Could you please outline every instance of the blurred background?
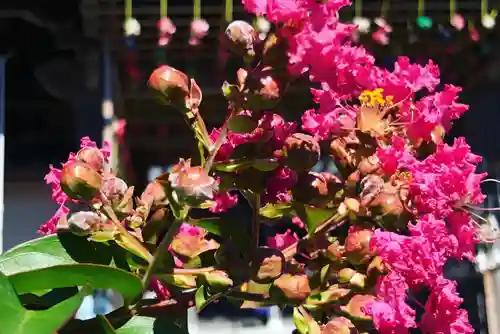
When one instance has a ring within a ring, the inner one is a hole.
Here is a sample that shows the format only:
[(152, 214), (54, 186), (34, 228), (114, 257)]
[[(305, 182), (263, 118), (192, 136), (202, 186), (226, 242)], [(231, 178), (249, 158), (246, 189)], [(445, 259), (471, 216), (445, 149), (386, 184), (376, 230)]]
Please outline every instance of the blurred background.
[[(158, 65), (169, 64), (196, 78), (204, 93), (201, 111), (209, 126), (220, 125), (226, 113), (226, 103), (219, 91), (224, 78), (233, 76), (240, 63), (219, 47), (219, 40), (229, 20), (238, 19), (252, 22), (253, 18), (244, 13), (238, 0), (184, 0), (2, 0), (0, 6), (0, 135), (5, 135), (5, 148), (0, 136), (0, 170), (5, 170), (4, 179), (0, 171), (0, 205), (4, 204), (3, 227), (3, 250), (35, 237), (38, 226), (50, 218), (57, 208), (51, 201), (49, 188), (42, 180), (50, 165), (64, 161), (69, 151), (77, 151), (80, 137), (89, 136), (97, 142), (111, 141), (114, 148), (113, 163), (128, 182), (142, 187), (182, 156), (188, 156), (195, 148), (189, 132), (180, 116), (155, 102), (145, 86), (148, 75)], [(500, 37), (496, 16), (500, 1), (486, 0), (354, 0), (354, 6), (341, 11), (342, 18), (360, 23), (359, 41), (376, 54), (381, 66), (390, 67), (398, 55), (409, 55), (413, 61), (425, 63), (429, 57), (441, 66), (442, 82), (463, 86), (462, 100), (472, 108), (455, 126), (449, 137), (466, 136), (474, 151), (486, 158), (482, 167), (495, 179), (500, 171), (500, 141), (498, 137), (500, 120)], [(481, 245), (476, 263), (460, 262), (448, 263), (447, 277), (456, 279), (471, 321), (477, 333), (500, 333), (500, 302), (498, 296), (500, 292), (500, 246)], [(293, 326), (286, 310), (239, 311), (222, 302), (197, 315), (189, 315), (192, 333), (220, 332), (291, 333)], [(295, 119), (311, 104), (307, 88), (298, 86), (291, 91), (280, 107), (288, 119)], [(81, 308), (81, 317), (108, 312), (115, 302), (113, 295), (101, 290)], [(196, 45), (190, 45), (190, 25), (193, 19), (205, 19), (210, 27), (208, 34)], [(497, 183), (490, 183), (484, 190), (488, 195), (487, 207), (494, 208), (500, 206)], [(159, 20), (168, 16), (178, 28), (169, 43), (165, 44), (167, 28), (159, 26)], [(263, 36), (268, 28), (265, 21), (254, 22)], [(493, 212), (484, 216), (497, 229), (497, 218)], [(317, 168), (332, 168), (326, 162)]]

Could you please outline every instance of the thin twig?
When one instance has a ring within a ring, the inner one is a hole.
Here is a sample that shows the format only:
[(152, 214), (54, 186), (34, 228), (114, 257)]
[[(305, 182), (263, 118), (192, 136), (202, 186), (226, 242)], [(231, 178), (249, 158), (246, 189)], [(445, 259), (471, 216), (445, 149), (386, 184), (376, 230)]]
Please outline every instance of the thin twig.
[(153, 257), (149, 251), (142, 245), (142, 243), (127, 231), (120, 222), (113, 210), (108, 204), (103, 204), (102, 208), (108, 217), (110, 218), (112, 222), (118, 230), (121, 235), (142, 252), (147, 259), (148, 263), (152, 261)]
[(182, 223), (181, 221), (175, 220), (162, 240), (157, 248), (151, 261), (142, 280), (144, 288), (148, 287), (154, 273), (157, 268), (162, 262), (174, 237), (177, 233)]

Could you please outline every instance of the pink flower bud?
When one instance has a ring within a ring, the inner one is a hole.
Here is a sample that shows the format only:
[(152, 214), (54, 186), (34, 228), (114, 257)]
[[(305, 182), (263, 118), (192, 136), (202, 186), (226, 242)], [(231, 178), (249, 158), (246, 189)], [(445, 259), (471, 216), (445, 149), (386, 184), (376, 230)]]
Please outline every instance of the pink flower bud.
[(190, 82), (188, 77), (182, 72), (176, 69), (166, 65), (164, 65), (153, 71), (148, 81), (149, 86), (156, 91), (161, 94), (166, 103), (179, 107), (184, 107), (186, 99), (190, 96)]
[(88, 211), (81, 211), (72, 215), (68, 220), (68, 227), (74, 234), (79, 235), (89, 235), (94, 230), (100, 226), (104, 221), (100, 215), (94, 212)]
[(61, 186), (64, 192), (71, 198), (75, 200), (91, 200), (96, 196), (102, 185), (102, 178), (100, 174), (88, 164), (78, 161), (67, 163), (64, 167), (61, 174)]
[(256, 253), (252, 260), (251, 268), (252, 274), (252, 280), (258, 283), (269, 283), (281, 276), (285, 267), (285, 257), (279, 250), (270, 248), (259, 248)]
[(294, 133), (286, 139), (284, 148), (286, 156), (287, 165), (295, 171), (306, 171), (314, 167), (319, 160), (320, 156), (320, 147), (318, 142), (312, 136), (300, 133)]
[(370, 241), (375, 232), (369, 229), (357, 229), (351, 228), (345, 241), (345, 253), (347, 258), (351, 263), (356, 264), (360, 264), (368, 262), (375, 255), (370, 246)]
[(217, 184), (214, 178), (208, 175), (208, 174), (202, 167), (198, 166), (190, 167), (190, 160), (185, 161), (181, 159), (180, 163), (173, 167), (169, 179), (171, 185), (180, 195), (197, 198), (198, 199), (209, 199), (213, 198), (213, 194), (217, 188)]
[(282, 292), (287, 298), (295, 300), (302, 300), (306, 298), (311, 292), (309, 284), (309, 280), (306, 275), (300, 275), (284, 274), (280, 277), (274, 281), (274, 285), (282, 291)]
[(101, 151), (100, 149), (92, 147), (82, 148), (77, 154), (75, 158), (79, 161), (86, 163), (91, 167), (98, 171), (103, 169), (104, 161), (104, 156)]
[(335, 317), (335, 318), (327, 323), (322, 329), (322, 334), (351, 334), (355, 333), (354, 328), (355, 330), (355, 327), (352, 322), (348, 319), (344, 317)]
[(234, 52), (239, 55), (243, 55), (254, 56), (255, 52), (254, 47), (257, 40), (257, 35), (253, 27), (248, 23), (244, 21), (237, 20), (230, 23), (226, 29), (225, 34), (228, 48)]

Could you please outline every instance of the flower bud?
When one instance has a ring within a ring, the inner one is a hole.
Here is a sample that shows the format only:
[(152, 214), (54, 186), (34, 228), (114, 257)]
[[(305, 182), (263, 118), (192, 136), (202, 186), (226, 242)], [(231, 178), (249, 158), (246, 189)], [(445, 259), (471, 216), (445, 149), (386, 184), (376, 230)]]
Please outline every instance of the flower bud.
[(64, 192), (71, 198), (75, 200), (92, 200), (101, 188), (102, 184), (102, 177), (97, 171), (87, 164), (79, 161), (75, 161), (65, 165), (63, 168), (61, 175), (61, 186)]
[(399, 216), (405, 211), (404, 206), (401, 200), (398, 195), (394, 194), (386, 193), (380, 193), (370, 204), (371, 207), (379, 207), (383, 215), (390, 215)]
[(311, 172), (299, 175), (297, 183), (292, 190), (292, 194), (295, 200), (305, 204), (307, 204), (319, 207), (325, 206), (331, 199), (341, 185), (342, 184), (336, 182), (336, 178), (332, 175), (328, 173), (318, 173)]
[(273, 108), (277, 103), (281, 95), (280, 85), (273, 76), (271, 70), (262, 70), (251, 74), (247, 80), (247, 85), (250, 90), (248, 97), (248, 108), (256, 111)]
[(114, 176), (110, 175), (104, 179), (103, 184), (101, 189), (103, 193), (108, 199), (112, 200), (116, 199), (120, 199), (127, 193), (128, 187), (124, 180)]
[(296, 171), (307, 171), (314, 167), (319, 160), (320, 156), (320, 148), (319, 144), (312, 136), (300, 133), (294, 133), (285, 140), (284, 148), (287, 159), (287, 165)]
[(185, 161), (181, 159), (180, 163), (173, 167), (169, 179), (171, 185), (178, 194), (189, 197), (193, 197), (202, 200), (213, 198), (213, 193), (217, 188), (217, 184), (214, 178), (208, 175), (208, 174), (202, 167), (198, 166), (191, 167), (190, 160)]
[(104, 157), (102, 153), (98, 148), (88, 147), (89, 148), (84, 148), (79, 151), (76, 156), (76, 160), (86, 163), (91, 167), (98, 171), (103, 169), (104, 162)]
[(208, 272), (203, 274), (205, 279), (211, 288), (217, 291), (225, 290), (227, 288), (233, 285), (233, 281), (224, 271), (216, 270), (217, 271)]
[(338, 272), (337, 277), (339, 282), (342, 283), (347, 283), (352, 286), (360, 288), (364, 288), (365, 287), (366, 279), (366, 275), (361, 274), (350, 268), (343, 268)]
[(300, 275), (284, 274), (280, 277), (274, 281), (274, 286), (278, 288), (287, 298), (295, 300), (302, 300), (306, 298), (311, 292), (308, 279), (306, 275)]
[(372, 250), (370, 246), (370, 241), (373, 235), (373, 231), (369, 229), (352, 229), (348, 234), (345, 241), (345, 254), (347, 258), (351, 263), (356, 264), (362, 264), (367, 262), (374, 256), (374, 252)]
[(256, 253), (252, 260), (251, 267), (251, 276), (252, 280), (258, 283), (270, 283), (282, 275), (285, 265), (285, 257), (279, 250), (270, 248), (259, 248)]
[(342, 306), (342, 310), (349, 315), (351, 319), (360, 320), (371, 320), (371, 317), (365, 313), (364, 308), (371, 302), (375, 301), (375, 297), (371, 295), (354, 295), (346, 306)]
[(342, 260), (344, 251), (344, 247), (339, 244), (338, 241), (334, 241), (333, 243), (328, 246), (326, 255), (331, 261), (338, 262)]
[(352, 322), (348, 319), (344, 317), (336, 317), (327, 323), (322, 329), (322, 334), (353, 334), (358, 332), (356, 330), (355, 332), (355, 327)]
[(162, 95), (162, 100), (167, 103), (179, 107), (184, 107), (186, 99), (190, 96), (190, 82), (188, 77), (182, 72), (176, 69), (166, 65), (164, 65), (154, 70), (148, 81), (150, 87)]
[(227, 44), (230, 50), (241, 56), (255, 56), (255, 51), (254, 47), (257, 40), (257, 35), (253, 27), (248, 23), (244, 21), (238, 20), (230, 23), (225, 31), (225, 35), (227, 39)]
[(71, 232), (77, 235), (86, 236), (91, 234), (94, 229), (98, 228), (99, 225), (103, 223), (103, 218), (96, 213), (89, 211), (81, 211), (73, 214), (68, 220), (68, 226)]

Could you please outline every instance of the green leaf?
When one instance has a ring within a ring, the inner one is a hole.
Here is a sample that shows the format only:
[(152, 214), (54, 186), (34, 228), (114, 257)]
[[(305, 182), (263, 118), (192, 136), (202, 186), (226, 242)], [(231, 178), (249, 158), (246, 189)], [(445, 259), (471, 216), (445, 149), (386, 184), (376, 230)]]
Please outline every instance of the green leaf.
[(205, 290), (205, 286), (203, 285), (201, 285), (197, 290), (195, 294), (195, 305), (197, 310), (201, 310), (203, 308), (207, 301)]
[(233, 161), (220, 162), (214, 163), (213, 166), (216, 170), (224, 172), (233, 172), (249, 168), (253, 165), (253, 161), (252, 161), (231, 160)]
[(0, 273), (0, 294), (2, 297), (0, 300), (0, 320), (2, 333), (17, 334), (53, 334), (76, 312), (84, 297), (89, 292), (86, 287), (74, 296), (46, 310), (39, 311), (27, 310), (22, 306), (14, 289), (6, 276)]
[(6, 275), (12, 275), (20, 272), (44, 268), (59, 265), (82, 263), (91, 263), (107, 265), (111, 263), (113, 256), (109, 246), (101, 243), (90, 242), (85, 237), (81, 237), (68, 233), (60, 233), (62, 234), (48, 236), (32, 240), (19, 245), (0, 255), (0, 272)]
[(193, 219), (192, 219), (186, 222), (191, 225), (200, 227), (208, 231), (209, 232), (219, 236), (223, 235), (221, 224), (224, 224), (219, 217), (215, 217), (211, 218)]
[(278, 161), (274, 159), (257, 159), (253, 161), (252, 167), (260, 171), (267, 172), (271, 171), (276, 169), (279, 165)]
[(188, 334), (187, 315), (186, 311), (181, 317), (177, 312), (174, 316), (164, 315), (164, 316), (155, 318), (143, 316), (136, 316), (132, 318), (124, 325), (120, 328), (116, 330), (116, 334)]
[(105, 334), (116, 334), (116, 331), (106, 317), (102, 315), (97, 315), (96, 318), (100, 323), (103, 330)]
[(229, 130), (238, 133), (249, 133), (256, 129), (258, 125), (258, 124), (252, 117), (245, 115), (235, 115), (229, 120), (228, 125)]
[(294, 206), (295, 212), (291, 212), (293, 217), (293, 213), (301, 219), (305, 223), (307, 230), (309, 234), (313, 234), (317, 227), (326, 222), (329, 218), (333, 217), (337, 210), (335, 209), (330, 209), (318, 208), (306, 205), (296, 204)]
[(285, 215), (291, 211), (291, 208), (289, 204), (280, 203), (276, 204), (268, 203), (265, 206), (260, 208), (259, 211), (260, 215), (269, 219), (275, 219), (283, 217)]
[(58, 288), (89, 285), (93, 288), (112, 289), (121, 293), (126, 301), (132, 301), (143, 289), (140, 279), (136, 276), (123, 270), (102, 265), (82, 264), (75, 264), (73, 265), (61, 265), (30, 271), (22, 272), (9, 276), (9, 280), (18, 293), (28, 293), (33, 291), (51, 288)]

